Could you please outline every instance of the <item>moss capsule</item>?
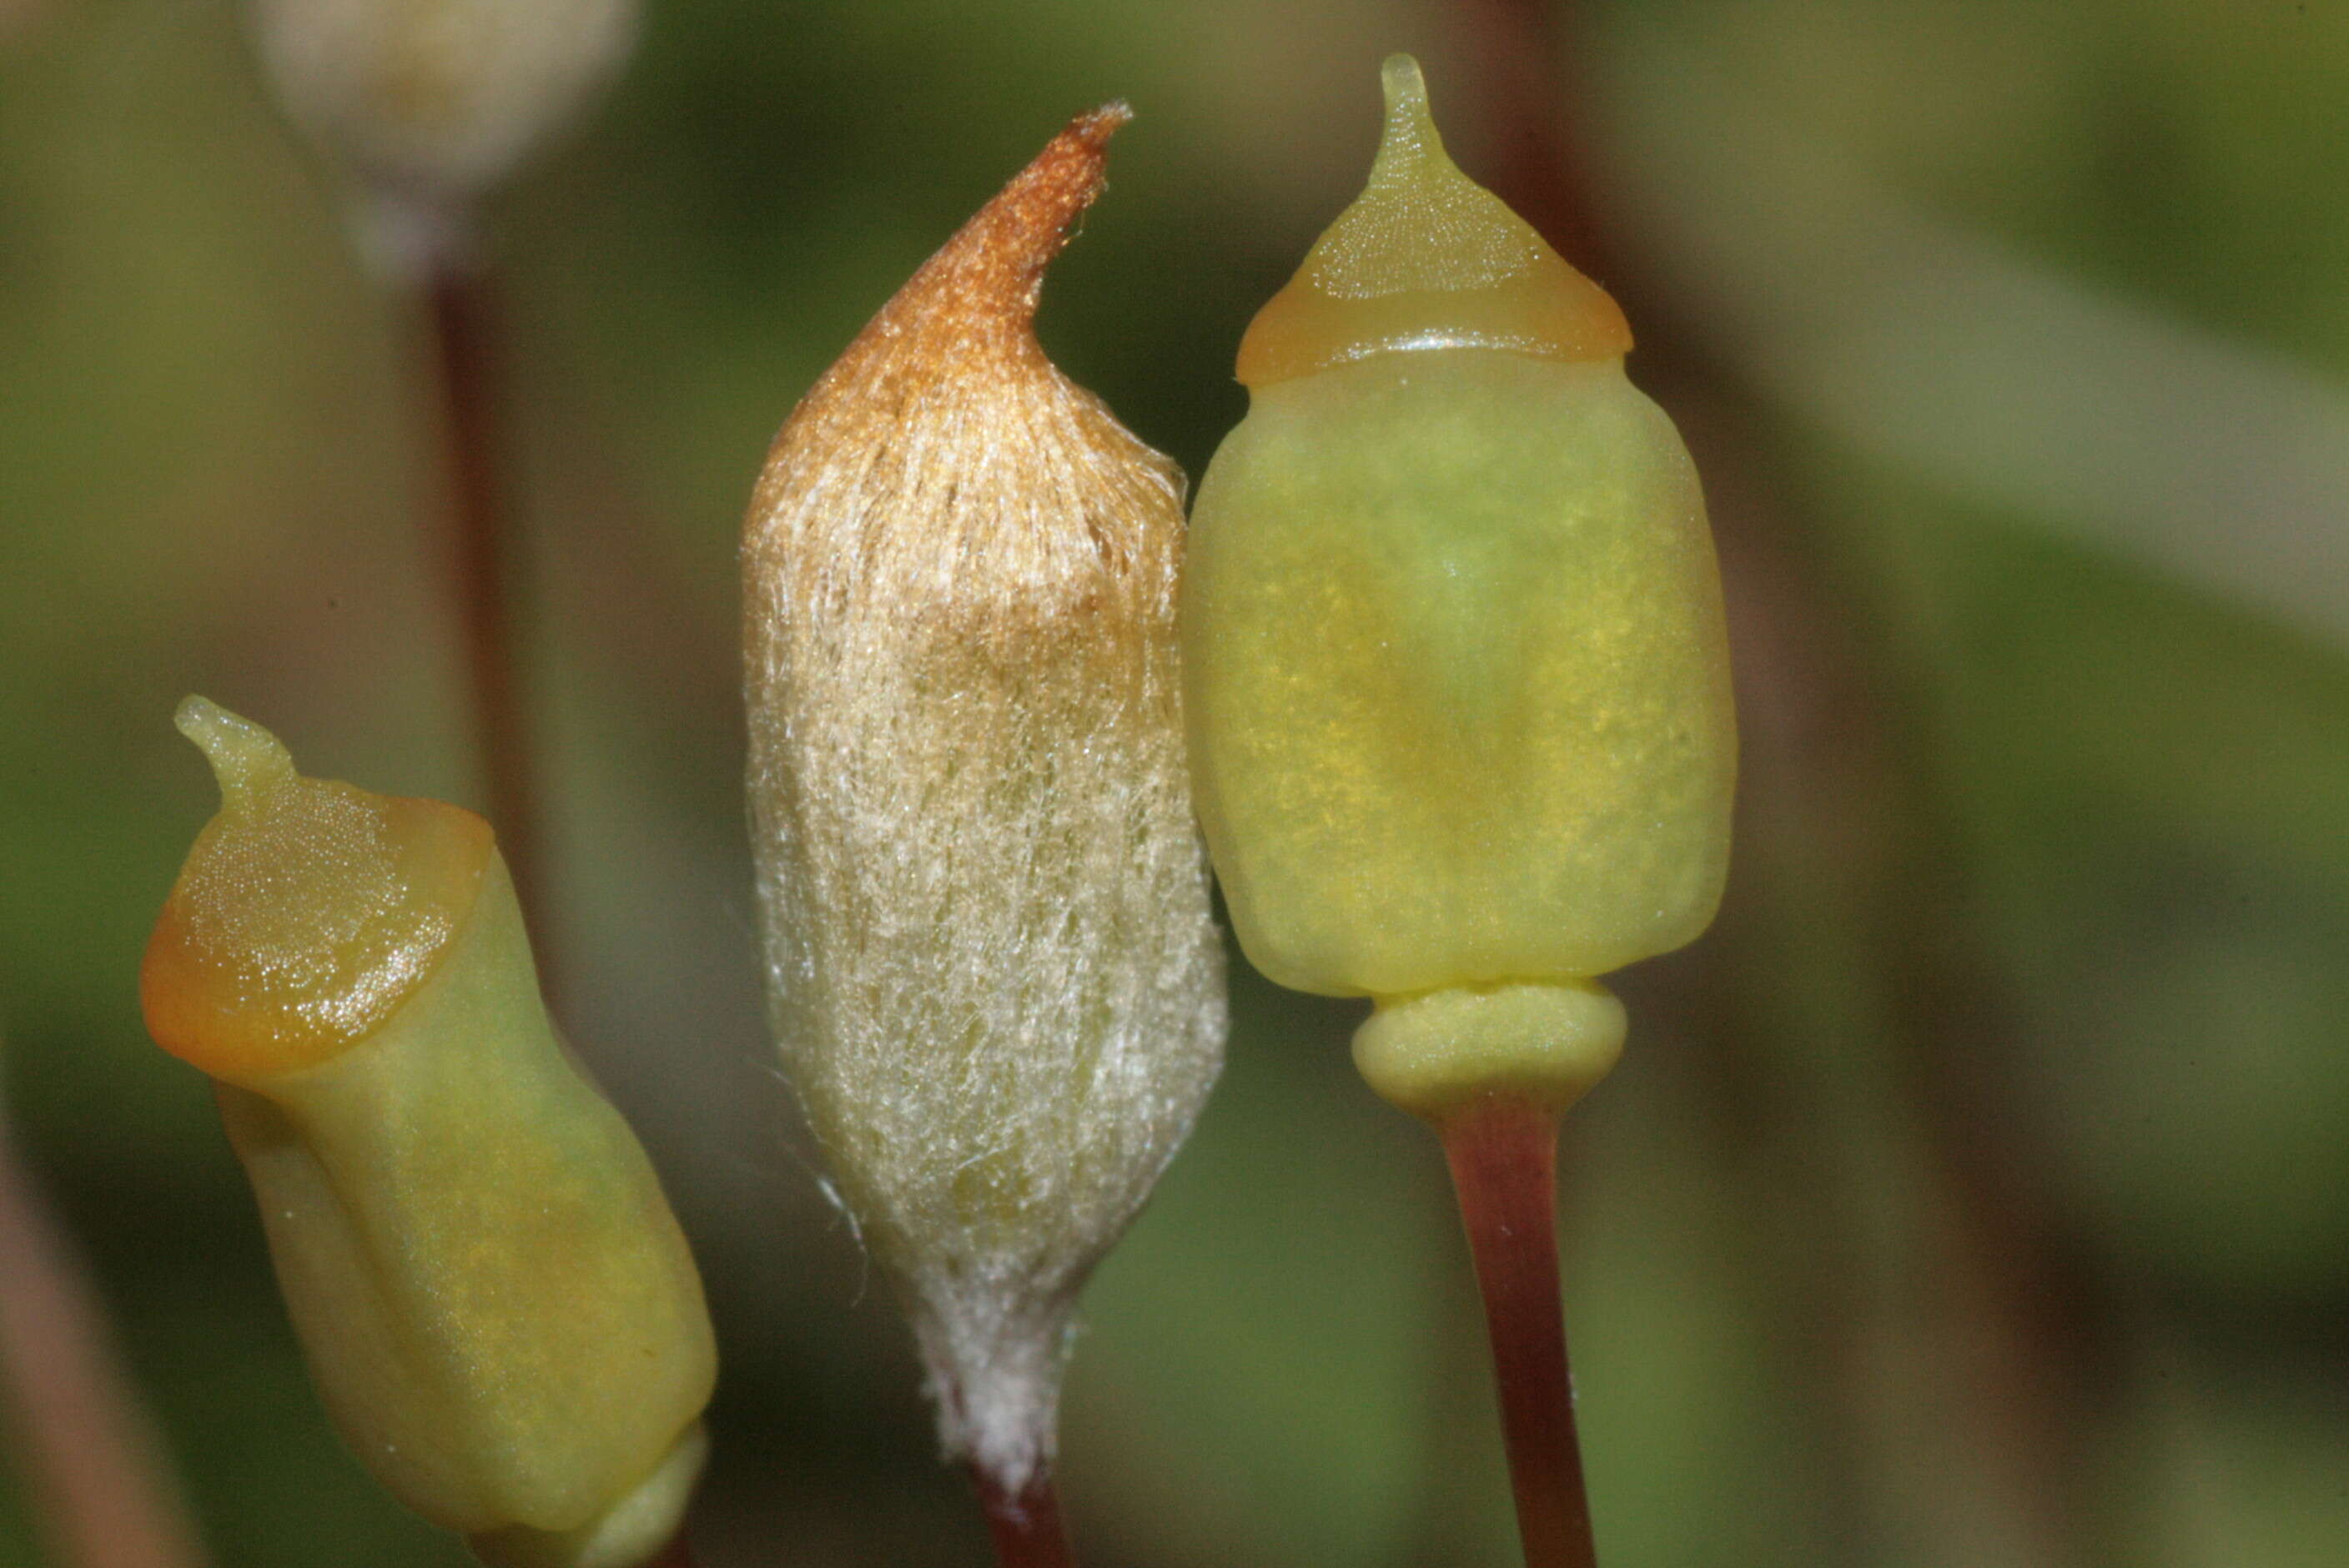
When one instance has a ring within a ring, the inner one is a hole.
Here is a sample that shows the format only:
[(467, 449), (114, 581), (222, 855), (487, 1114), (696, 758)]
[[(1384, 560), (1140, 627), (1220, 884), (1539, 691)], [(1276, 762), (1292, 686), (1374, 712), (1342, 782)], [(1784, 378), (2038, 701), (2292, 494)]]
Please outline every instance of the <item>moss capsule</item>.
[(435, 197), (476, 195), (497, 183), (572, 119), (624, 64), (640, 26), (638, 0), (249, 0), (248, 17), (272, 86), (295, 120), (329, 154), (380, 187)]
[(945, 1447), (1007, 1499), (1050, 1477), (1075, 1300), (1089, 1274), (1125, 1229), (1197, 1115), (1221, 1063), (1225, 1022), (1221, 946), (1210, 919), (1208, 870), (1186, 799), (1175, 627), (1182, 476), (1050, 363), (1032, 328), (1046, 268), (1102, 184), (1108, 139), (1129, 117), (1122, 103), (1078, 118), (917, 271), (802, 401), (778, 436), (746, 520), (743, 551), (750, 798), (775, 1035), (843, 1205), (905, 1299), (930, 1377)]
[(226, 1129), (255, 1191), (281, 1285), (320, 1395), (357, 1454), (388, 1489), (429, 1520), (466, 1534), (484, 1560), (513, 1568), (626, 1568), (652, 1558), (674, 1532), (701, 1462), (700, 1415), (715, 1377), (712, 1337), (694, 1264), (649, 1164), (624, 1121), (574, 1068), (546, 1019), (513, 892), (487, 824), (460, 809), (300, 777), (274, 737), (200, 698), (187, 700), (179, 726), (207, 752), (222, 789), (223, 807), (201, 833), (159, 922), (141, 971), (142, 1001), (158, 1042), (215, 1078)]
[(1417, 66), (1399, 56), (1385, 68), (1388, 123), (1368, 186), (1250, 327), (1238, 358), (1251, 408), (1207, 469), (1194, 512), (1183, 604), (1187, 710), (1197, 804), (1242, 945), (1268, 977), (1302, 990), (1379, 999), (1356, 1058), (1390, 1099), (1432, 1116), (1500, 1081), (1563, 1105), (1603, 1072), (1620, 1047), (1622, 1015), (1593, 977), (1690, 941), (1709, 922), (1723, 890), (1735, 750), (1721, 595), (1697, 478), (1671, 421), (1624, 377), (1630, 335), (1615, 303), (1448, 160), (1429, 118)]

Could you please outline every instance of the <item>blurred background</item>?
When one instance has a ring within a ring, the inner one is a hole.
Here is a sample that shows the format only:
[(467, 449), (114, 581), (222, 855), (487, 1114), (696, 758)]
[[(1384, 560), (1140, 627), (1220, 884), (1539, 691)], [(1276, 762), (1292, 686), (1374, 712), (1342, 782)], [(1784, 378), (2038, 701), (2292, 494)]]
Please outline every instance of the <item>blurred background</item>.
[[(579, 1040), (667, 1173), (709, 1280), (727, 1357), (700, 1535), (708, 1565), (979, 1564), (988, 1547), (961, 1480), (939, 1467), (903, 1327), (822, 1196), (761, 1026), (739, 776), (735, 531), (767, 440), (798, 396), (902, 279), (1074, 111), (1129, 97), (1108, 192), (1050, 279), (1040, 331), (1059, 362), (1195, 475), (1245, 404), (1228, 362), (1246, 321), (1359, 185), (1376, 136), (1379, 57), (1418, 51), (1452, 150), (1619, 294), (1642, 339), (1630, 373), (1681, 421), (1713, 495), (1739, 654), (1747, 770), (1730, 903), (1704, 943), (1620, 977), (1635, 1024), (1625, 1065), (1568, 1122), (1562, 1191), (1568, 1307), (1601, 1553), (1609, 1566), (2325, 1568), (2349, 1561), (2349, 7), (2335, 0), (1716, 0), (895, 3), (652, 0), (640, 53), (607, 105), (497, 209), (511, 490), (521, 510), (527, 731), (543, 761), (552, 951)], [(328, 1433), (281, 1316), (252, 1208), (201, 1079), (145, 1040), (134, 990), (144, 934), (214, 792), (169, 713), (195, 689), (276, 727), (309, 770), (389, 791), (483, 800), (435, 519), (440, 495), (419, 318), (357, 264), (332, 186), (283, 129), (222, 0), (0, 0), (0, 1072), (21, 1155), (86, 1260), (219, 1564), (458, 1565), (460, 1550), (386, 1502)], [(1231, 1065), (1192, 1142), (1092, 1290), (1066, 1408), (1063, 1491), (1089, 1564), (1500, 1568), (1515, 1551), (1474, 1295), (1435, 1142), (1363, 1089), (1344, 1053), (1356, 1008), (1278, 993), (1236, 963)], [(36, 1495), (19, 1463), (0, 1478), (0, 1564), (43, 1563)]]

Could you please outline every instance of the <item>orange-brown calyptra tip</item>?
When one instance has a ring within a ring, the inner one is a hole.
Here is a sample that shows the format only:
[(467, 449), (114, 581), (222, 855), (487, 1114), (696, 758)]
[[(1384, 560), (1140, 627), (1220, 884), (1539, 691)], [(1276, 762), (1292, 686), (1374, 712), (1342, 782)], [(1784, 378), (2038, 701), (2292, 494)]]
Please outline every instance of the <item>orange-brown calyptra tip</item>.
[(966, 622), (988, 643), (1057, 623), (1076, 603), (1132, 616), (1127, 576), (1101, 581), (1102, 560), (1172, 560), (1172, 550), (1135, 536), (1172, 519), (1179, 539), (1180, 473), (1121, 427), (1104, 406), (1050, 365), (1032, 329), (1045, 273), (1078, 218), (1102, 189), (1107, 141), (1133, 115), (1123, 101), (1078, 116), (909, 278), (801, 400), (775, 440), (745, 521), (746, 635), (755, 667), (781, 626), (801, 624), (801, 614), (761, 609), (769, 593), (799, 603), (838, 598), (919, 618), (921, 634)]
[(1133, 117), (1129, 106), (1118, 100), (1076, 118), (908, 280), (809, 395), (812, 401), (830, 385), (874, 372), (873, 356), (896, 354), (909, 335), (925, 357), (953, 351), (952, 338), (961, 334), (1040, 354), (1032, 337), (1032, 325), (1046, 269), (1065, 243), (1069, 228), (1102, 191), (1108, 139)]
[(300, 777), (285, 748), (264, 729), (194, 696), (180, 706), (177, 726), (205, 752), (222, 790), (222, 810), (202, 829), (159, 919), (141, 965), (140, 995), (150, 1031), (162, 1047), (218, 1078), (250, 1085), (321, 1063), (375, 1028), (422, 983), (465, 922), (495, 848), (488, 824), (472, 813), (440, 802), (378, 796), (342, 783)]
[(1366, 189), (1318, 241), (1293, 280), (1260, 310), (1242, 339), (1237, 378), (1255, 388), (1381, 354), (1433, 348), (1495, 348), (1568, 362), (1618, 358), (1632, 346), (1629, 326), (1612, 296), (1565, 262), (1539, 234), (1494, 195), (1470, 181), (1448, 158), (1429, 112), (1421, 69), (1409, 56), (1396, 55), (1383, 65), (1386, 125)]

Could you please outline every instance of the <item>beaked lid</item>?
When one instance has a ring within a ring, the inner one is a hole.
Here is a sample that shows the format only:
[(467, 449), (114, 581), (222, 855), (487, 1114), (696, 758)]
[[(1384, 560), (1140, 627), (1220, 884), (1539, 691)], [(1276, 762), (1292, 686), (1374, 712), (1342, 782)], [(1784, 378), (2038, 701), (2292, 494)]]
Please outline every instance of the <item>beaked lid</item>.
[(198, 696), (182, 702), (176, 723), (206, 754), (222, 791), (222, 808), (200, 833), (160, 915), (141, 965), (140, 993), (149, 1028), (160, 1046), (214, 1077), (248, 1086), (322, 1063), (373, 1030), (429, 976), (470, 915), (495, 848), (490, 826), (474, 813), (440, 802), (377, 795), (347, 784), (299, 776), (285, 748), (266, 730)]
[(1236, 370), (1239, 381), (1255, 388), (1385, 353), (1464, 347), (1501, 349), (1564, 361), (1601, 361), (1621, 356), (1632, 344), (1629, 326), (1612, 296), (1568, 263), (1537, 232), (1496, 197), (1467, 178), (1448, 157), (1430, 115), (1421, 69), (1412, 57), (1398, 54), (1381, 69), (1387, 120), (1365, 191), (1318, 240), (1294, 278), (1260, 310), (1243, 338)]

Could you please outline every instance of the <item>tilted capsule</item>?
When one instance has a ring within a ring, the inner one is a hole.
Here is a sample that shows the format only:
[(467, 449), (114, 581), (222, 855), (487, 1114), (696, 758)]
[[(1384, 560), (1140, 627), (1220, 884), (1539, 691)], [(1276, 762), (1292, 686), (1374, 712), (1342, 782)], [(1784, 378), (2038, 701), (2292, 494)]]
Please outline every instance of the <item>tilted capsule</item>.
[(1268, 977), (1300, 990), (1379, 998), (1356, 1057), (1382, 1093), (1430, 1114), (1499, 1077), (1563, 1102), (1603, 1071), (1621, 1044), (1621, 1011), (1592, 978), (1692, 940), (1710, 920), (1723, 887), (1735, 747), (1721, 594), (1697, 478), (1672, 425), (1623, 375), (1630, 334), (1614, 302), (1447, 159), (1429, 117), (1416, 64), (1400, 56), (1386, 66), (1387, 128), (1368, 186), (1251, 325), (1238, 357), (1251, 407), (1206, 469), (1193, 514), (1183, 605), (1186, 707), (1197, 804), (1241, 944)]
[(574, 1067), (546, 1019), (512, 887), (486, 822), (460, 809), (298, 776), (285, 748), (260, 727), (191, 696), (178, 721), (212, 762), (224, 803), (199, 836), (157, 925), (141, 970), (142, 1002), (159, 1044), (214, 1077), (225, 1126), (258, 1198), (280, 1284), (321, 1397), (352, 1448), (386, 1487), (428, 1520), (467, 1534), (484, 1560), (518, 1568), (632, 1568), (661, 1550), (683, 1512), (706, 1447), (698, 1422), (714, 1382), (713, 1340), (694, 1264), (649, 1164), (625, 1122)]

